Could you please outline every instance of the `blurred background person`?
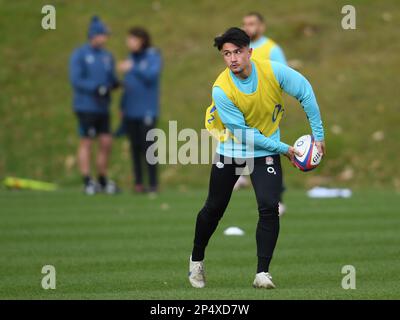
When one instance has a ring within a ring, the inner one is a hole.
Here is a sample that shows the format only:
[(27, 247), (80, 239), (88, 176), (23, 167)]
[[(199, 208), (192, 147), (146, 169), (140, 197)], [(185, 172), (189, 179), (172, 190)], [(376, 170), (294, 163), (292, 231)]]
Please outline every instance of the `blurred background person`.
[[(147, 132), (155, 127), (159, 116), (160, 78), (162, 67), (162, 59), (159, 50), (151, 46), (151, 39), (147, 30), (141, 27), (133, 27), (128, 32), (126, 43), (129, 53), (128, 58), (118, 64), (118, 70), (124, 73), (123, 85), (124, 89), (121, 101), (121, 109), (122, 123), (130, 142), (130, 146), (134, 179), (134, 190), (139, 193), (146, 192), (156, 193), (158, 189), (157, 168), (156, 164), (150, 164), (146, 158), (146, 150), (154, 142), (146, 141), (146, 136)], [(149, 188), (144, 187), (143, 171), (143, 167), (147, 167), (149, 183)]]
[[(252, 59), (263, 60), (272, 60), (287, 65), (286, 58), (282, 49), (272, 40), (264, 35), (266, 27), (264, 18), (259, 12), (251, 12), (243, 17), (242, 26), (243, 29), (251, 39), (250, 46), (253, 50), (252, 55)], [(243, 175), (239, 178), (234, 187), (234, 191), (241, 188), (248, 187), (250, 183), (247, 177)], [(279, 207), (279, 212), (280, 216), (284, 214), (286, 208), (282, 200), (282, 195), (284, 191), (284, 185), (283, 187)]]
[(247, 33), (251, 40), (250, 46), (253, 50), (252, 57), (253, 59), (262, 60), (266, 59), (278, 62), (287, 65), (286, 58), (282, 49), (273, 40), (269, 38), (264, 35), (266, 27), (264, 17), (260, 13), (256, 12), (251, 12), (243, 17), (243, 30)]
[[(114, 60), (112, 54), (104, 49), (109, 33), (107, 26), (95, 15), (91, 20), (88, 32), (88, 42), (74, 51), (71, 57), (69, 66), (70, 76), (70, 80), (73, 90), (73, 107), (77, 117), (78, 121), (80, 140), (78, 151), (78, 163), (80, 172), (83, 176), (84, 188), (84, 192), (89, 195), (93, 195), (97, 192), (102, 192), (113, 194), (117, 192), (118, 188), (115, 183), (107, 178), (107, 173), (108, 163), (112, 145), (112, 136), (110, 133), (110, 115), (109, 108), (111, 100), (110, 94), (112, 90), (118, 87), (118, 81), (115, 74)], [(98, 149), (96, 161), (97, 175), (97, 182), (91, 178), (90, 161), (91, 163), (91, 149), (95, 138), (98, 138)]]

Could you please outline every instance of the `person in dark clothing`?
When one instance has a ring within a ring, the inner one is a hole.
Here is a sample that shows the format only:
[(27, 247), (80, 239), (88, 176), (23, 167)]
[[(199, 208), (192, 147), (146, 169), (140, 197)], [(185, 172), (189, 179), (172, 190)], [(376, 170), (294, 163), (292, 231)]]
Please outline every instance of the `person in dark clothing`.
[[(73, 108), (78, 120), (78, 129), (80, 137), (80, 142), (78, 150), (78, 162), (81, 175), (82, 174), (84, 185), (84, 192), (90, 196), (100, 191), (111, 194), (117, 193), (118, 189), (115, 183), (107, 178), (108, 161), (111, 152), (112, 140), (112, 136), (110, 133), (110, 115), (109, 108), (111, 101), (111, 91), (118, 87), (119, 84), (115, 74), (114, 60), (112, 54), (103, 47), (107, 41), (109, 32), (106, 25), (95, 15), (91, 20), (88, 32), (88, 42), (74, 51), (70, 59), (69, 70), (70, 81), (73, 89)], [(97, 138), (99, 145), (96, 162), (98, 177), (97, 182), (90, 177), (90, 154), (94, 139)]]
[(147, 190), (144, 186), (143, 175), (144, 162), (148, 169), (149, 187), (149, 192), (157, 192), (158, 183), (157, 178), (157, 169), (156, 164), (150, 164), (146, 156), (146, 151), (152, 142), (146, 141), (146, 136), (150, 129), (155, 128), (159, 114), (160, 78), (162, 67), (162, 59), (159, 50), (151, 46), (151, 41), (149, 33), (144, 29), (140, 27), (134, 27), (129, 30), (126, 42), (129, 53), (128, 58), (118, 64), (118, 70), (124, 73), (123, 85), (124, 89), (121, 101), (122, 129), (124, 129), (129, 139), (133, 166), (135, 192), (144, 192)]

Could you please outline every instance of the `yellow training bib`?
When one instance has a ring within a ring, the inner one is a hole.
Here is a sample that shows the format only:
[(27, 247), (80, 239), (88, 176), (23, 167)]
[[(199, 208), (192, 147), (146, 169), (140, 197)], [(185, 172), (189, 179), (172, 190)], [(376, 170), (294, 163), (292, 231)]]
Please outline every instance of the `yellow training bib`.
[[(218, 77), (213, 86), (214, 87), (220, 87), (226, 95), (243, 114), (247, 125), (254, 128), (258, 129), (264, 136), (268, 137), (277, 130), (284, 111), (283, 102), (282, 91), (275, 77), (269, 60), (263, 61), (253, 60), (254, 64), (256, 68), (258, 81), (256, 90), (250, 94), (243, 93), (235, 85), (231, 76), (229, 68), (226, 68)], [(232, 134), (226, 129), (218, 115), (214, 100), (206, 110), (205, 125), (206, 129), (215, 137), (220, 141), (224, 141)]]
[(267, 39), (267, 40), (265, 43), (258, 47), (253, 49), (251, 57), (252, 59), (264, 61), (270, 59), (271, 50), (276, 46), (276, 43), (272, 40), (271, 39)]

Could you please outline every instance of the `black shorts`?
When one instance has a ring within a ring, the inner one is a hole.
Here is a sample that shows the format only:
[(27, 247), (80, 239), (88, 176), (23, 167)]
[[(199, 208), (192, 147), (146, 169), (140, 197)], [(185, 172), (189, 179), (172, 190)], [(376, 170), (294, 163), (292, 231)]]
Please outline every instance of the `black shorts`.
[(87, 112), (78, 112), (76, 113), (78, 120), (78, 126), (79, 136), (84, 137), (93, 138), (101, 134), (110, 134), (110, 114), (85, 113)]
[(280, 156), (276, 155), (247, 159), (247, 163), (242, 159), (235, 159), (216, 154), (212, 166), (209, 187), (209, 192), (206, 204), (212, 208), (219, 208), (218, 212), (222, 215), (228, 204), (235, 184), (242, 172), (241, 170), (247, 165), (250, 172), (250, 178), (255, 192), (259, 210), (264, 211), (266, 210), (278, 214), (279, 202), (281, 200), (282, 184), (282, 172)]

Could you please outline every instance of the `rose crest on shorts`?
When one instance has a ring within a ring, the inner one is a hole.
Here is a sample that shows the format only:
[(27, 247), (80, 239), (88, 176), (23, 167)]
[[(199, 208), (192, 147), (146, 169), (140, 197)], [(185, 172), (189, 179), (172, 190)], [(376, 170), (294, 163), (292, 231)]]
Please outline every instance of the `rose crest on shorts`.
[(265, 158), (266, 165), (273, 165), (274, 163), (274, 161), (272, 157), (268, 156)]

